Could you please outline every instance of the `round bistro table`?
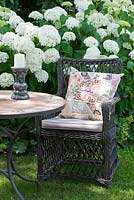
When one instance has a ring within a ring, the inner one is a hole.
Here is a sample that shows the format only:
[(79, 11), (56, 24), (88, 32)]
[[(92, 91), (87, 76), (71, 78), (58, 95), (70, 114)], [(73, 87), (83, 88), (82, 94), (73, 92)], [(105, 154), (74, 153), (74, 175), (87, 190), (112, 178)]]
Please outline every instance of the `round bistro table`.
[(46, 93), (30, 92), (29, 93), (30, 98), (27, 100), (17, 100), (11, 99), (12, 91), (2, 90), (0, 90), (0, 119), (24, 118), (23, 122), (19, 125), (15, 131), (7, 127), (0, 126), (0, 131), (4, 132), (8, 137), (9, 141), (9, 144), (7, 152), (7, 169), (0, 169), (0, 174), (2, 174), (6, 176), (9, 180), (17, 196), (20, 200), (24, 200), (24, 198), (17, 188), (13, 178), (13, 175), (17, 175), (20, 179), (27, 181), (36, 183), (37, 187), (38, 185), (38, 180), (34, 180), (27, 178), (23, 177), (17, 170), (13, 161), (13, 146), (16, 140), (17, 136), (21, 134), (23, 131), (24, 126), (28, 121), (30, 119), (34, 117), (35, 119), (35, 124), (37, 143), (37, 159), (39, 159), (38, 157), (40, 149), (40, 142), (39, 140), (42, 116), (46, 115), (50, 115), (60, 111), (62, 110), (65, 104), (65, 100), (62, 98), (55, 95), (47, 94)]

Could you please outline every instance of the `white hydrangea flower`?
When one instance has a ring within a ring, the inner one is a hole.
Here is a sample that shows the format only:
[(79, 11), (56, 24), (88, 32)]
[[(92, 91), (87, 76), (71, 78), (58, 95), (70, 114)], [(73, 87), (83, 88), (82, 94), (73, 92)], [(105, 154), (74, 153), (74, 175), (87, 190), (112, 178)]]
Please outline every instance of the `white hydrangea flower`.
[(39, 41), (42, 46), (53, 47), (57, 45), (61, 42), (61, 38), (58, 31), (54, 26), (50, 25), (43, 25), (45, 26), (40, 27), (38, 33), (38, 35)]
[(98, 30), (97, 28), (97, 33), (100, 35), (101, 39), (102, 39), (107, 36), (107, 33), (105, 29), (101, 28), (99, 28)]
[(109, 21), (107, 17), (108, 16), (106, 16), (101, 13), (94, 13), (90, 14), (87, 18), (87, 21), (89, 25), (91, 24), (92, 25), (97, 29), (101, 27), (104, 27), (108, 25)]
[(134, 31), (132, 32), (131, 32), (129, 36), (130, 38), (130, 40), (134, 41)]
[(106, 59), (109, 58), (105, 55), (101, 55), (100, 54), (99, 59)]
[(34, 51), (26, 54), (26, 64), (27, 68), (29, 68), (32, 73), (34, 73), (42, 69), (42, 59), (40, 55), (41, 54), (36, 53), (35, 48)]
[(60, 57), (60, 55), (58, 51), (54, 48), (49, 48), (51, 49), (47, 49), (44, 53), (43, 61), (47, 64), (52, 63), (53, 63), (57, 62)]
[(20, 16), (14, 15), (15, 16), (11, 16), (8, 22), (13, 29), (15, 29), (18, 25), (19, 24), (22, 22), (24, 22), (24, 21)]
[(74, 17), (70, 17), (66, 20), (65, 24), (69, 30), (71, 30), (76, 27), (76, 28), (79, 27), (80, 22), (76, 19)]
[(78, 21), (82, 22), (84, 19), (84, 12), (77, 12), (75, 16)]
[(32, 18), (35, 20), (42, 20), (43, 18), (43, 14), (39, 13), (41, 12), (36, 11), (32, 11), (29, 15), (29, 16), (27, 17)]
[(62, 37), (63, 40), (70, 41), (74, 41), (76, 39), (76, 35), (72, 32), (71, 31), (69, 32), (65, 32)]
[(4, 72), (6, 73), (2, 73), (0, 76), (0, 85), (2, 88), (11, 87), (9, 86), (13, 85), (14, 81), (14, 78), (12, 74), (8, 73)]
[(98, 42), (94, 37), (90, 36), (91, 37), (86, 37), (88, 38), (84, 39), (84, 44), (88, 47), (98, 46), (100, 44)]
[(120, 58), (116, 55), (110, 55), (109, 58)]
[(119, 37), (118, 28), (119, 28), (119, 24), (113, 23), (114, 22), (110, 23), (109, 23), (107, 27), (107, 31), (108, 35), (109, 35), (113, 34), (115, 37)]
[(106, 51), (114, 54), (115, 56), (119, 51), (119, 47), (117, 43), (118, 42), (116, 42), (113, 40), (106, 40), (103, 42), (103, 46)]
[(0, 52), (0, 63), (6, 63), (9, 58), (9, 55), (5, 52)]
[(123, 43), (123, 48), (125, 48), (131, 50), (132, 50), (132, 47), (130, 43), (126, 42)]
[(87, 7), (91, 4), (93, 4), (92, 0), (74, 0), (75, 7), (76, 7), (78, 11), (82, 11), (83, 12), (89, 8)]
[(96, 59), (100, 57), (100, 49), (99, 51), (98, 47), (92, 46), (94, 47), (91, 47), (86, 50), (86, 54), (84, 55), (84, 59)]
[(34, 42), (29, 38), (31, 37), (25, 36), (20, 36), (19, 40), (16, 41), (14, 45), (15, 48), (17, 52), (22, 52), (27, 53), (32, 52), (35, 47), (35, 46)]
[(7, 32), (3, 35), (2, 39), (2, 43), (4, 46), (8, 46), (12, 49), (15, 50), (15, 42), (16, 44), (18, 40), (19, 42), (20, 37), (16, 34), (12, 32)]
[(44, 70), (40, 70), (36, 72), (35, 73), (35, 77), (37, 78), (38, 82), (42, 82), (46, 83), (48, 79), (48, 73)]
[(130, 57), (133, 61), (134, 59), (134, 50), (132, 50), (129, 54)]
[(20, 23), (16, 28), (15, 31), (18, 35), (23, 36), (24, 36), (26, 31), (33, 28), (33, 24), (29, 22), (24, 22)]
[(9, 20), (10, 18), (11, 17), (16, 15), (17, 14), (13, 11), (9, 9), (4, 7), (0, 7), (0, 16), (1, 16), (3, 20)]
[(44, 19), (47, 21), (50, 21), (54, 23), (58, 20), (60, 20), (61, 15), (67, 15), (67, 12), (62, 8), (57, 6), (57, 7), (52, 8), (45, 11), (44, 15)]

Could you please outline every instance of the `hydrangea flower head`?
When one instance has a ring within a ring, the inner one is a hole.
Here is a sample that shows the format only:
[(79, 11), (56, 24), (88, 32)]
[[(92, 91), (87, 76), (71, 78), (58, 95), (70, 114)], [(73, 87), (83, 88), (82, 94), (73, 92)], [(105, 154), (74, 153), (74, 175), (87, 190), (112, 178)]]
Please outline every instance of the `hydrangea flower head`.
[(36, 11), (32, 11), (29, 15), (29, 16), (27, 17), (32, 18), (35, 20), (42, 20), (43, 18), (43, 14), (39, 13), (41, 12)]
[(109, 21), (107, 17), (108, 16), (106, 16), (101, 13), (94, 13), (90, 14), (87, 18), (87, 21), (89, 25), (91, 24), (92, 25), (97, 29), (101, 27), (104, 27), (108, 25)]
[(119, 50), (119, 46), (118, 46), (117, 42), (116, 42), (113, 40), (106, 40), (103, 42), (103, 46), (106, 51), (114, 54), (114, 55), (118, 54)]
[(5, 52), (0, 52), (0, 63), (6, 63), (9, 58), (8, 54)]
[(9, 86), (13, 85), (14, 81), (14, 78), (12, 74), (4, 72), (4, 74), (3, 72), (0, 76), (0, 85), (2, 88), (11, 87)]
[(99, 51), (98, 47), (92, 46), (94, 47), (91, 47), (86, 50), (86, 54), (84, 55), (84, 59), (96, 59), (100, 57), (100, 49)]
[(48, 79), (48, 77), (49, 77), (47, 72), (44, 70), (40, 70), (35, 72), (35, 77), (37, 78), (38, 82), (41, 82), (46, 83)]
[(132, 50), (129, 54), (130, 57), (133, 61), (134, 59), (134, 50)]
[(51, 49), (47, 49), (44, 53), (43, 59), (46, 64), (53, 63), (57, 62), (60, 57), (60, 55), (58, 51), (54, 48), (49, 48)]
[(91, 37), (87, 37), (84, 41), (84, 44), (88, 47), (98, 46), (98, 42), (94, 37), (90, 36)]
[(44, 19), (47, 21), (50, 21), (54, 23), (58, 20), (60, 20), (61, 15), (67, 15), (67, 12), (62, 8), (57, 6), (57, 7), (52, 8), (45, 11), (44, 15)]
[(76, 39), (76, 35), (72, 32), (71, 31), (69, 32), (65, 32), (62, 37), (63, 40), (70, 41), (74, 41)]
[(58, 31), (54, 26), (50, 25), (45, 25), (41, 27), (40, 27), (38, 32), (38, 36), (40, 44), (43, 46), (50, 47), (54, 47), (61, 42), (61, 38)]
[(8, 22), (11, 26), (14, 30), (18, 25), (19, 24), (22, 22), (24, 22), (24, 21), (20, 16), (14, 15), (15, 16), (11, 16)]
[(66, 21), (65, 24), (69, 30), (72, 30), (74, 28), (78, 28), (80, 23), (78, 20), (73, 17), (69, 17)]

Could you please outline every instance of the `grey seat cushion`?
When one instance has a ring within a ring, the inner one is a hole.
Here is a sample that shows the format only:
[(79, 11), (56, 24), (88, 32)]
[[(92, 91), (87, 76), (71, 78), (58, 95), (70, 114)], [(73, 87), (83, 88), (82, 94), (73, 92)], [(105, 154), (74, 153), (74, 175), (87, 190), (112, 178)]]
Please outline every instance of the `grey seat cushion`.
[(47, 129), (53, 129), (70, 130), (76, 130), (87, 131), (98, 132), (102, 132), (103, 122), (104, 121), (92, 121), (88, 120), (74, 119), (65, 119), (61, 118), (58, 116), (50, 119), (46, 119), (42, 120), (42, 128)]

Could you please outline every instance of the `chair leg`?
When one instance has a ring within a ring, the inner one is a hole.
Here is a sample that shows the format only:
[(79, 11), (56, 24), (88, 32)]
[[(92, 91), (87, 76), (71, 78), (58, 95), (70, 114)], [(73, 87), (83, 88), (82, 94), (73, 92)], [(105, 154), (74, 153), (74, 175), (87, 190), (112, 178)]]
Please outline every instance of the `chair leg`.
[(112, 178), (118, 165), (118, 158), (116, 146), (116, 129), (115, 127), (105, 132), (104, 133), (104, 180), (101, 181), (105, 183), (104, 184), (108, 185), (112, 183)]

